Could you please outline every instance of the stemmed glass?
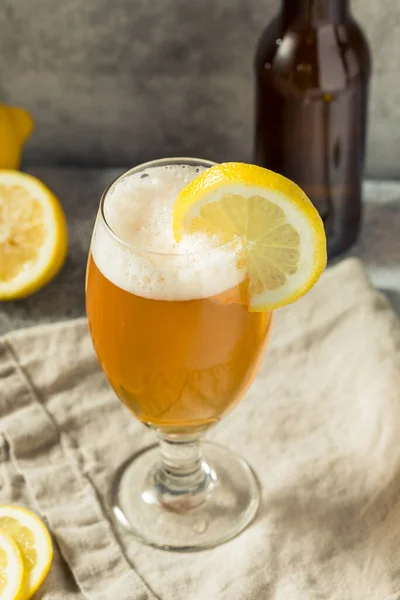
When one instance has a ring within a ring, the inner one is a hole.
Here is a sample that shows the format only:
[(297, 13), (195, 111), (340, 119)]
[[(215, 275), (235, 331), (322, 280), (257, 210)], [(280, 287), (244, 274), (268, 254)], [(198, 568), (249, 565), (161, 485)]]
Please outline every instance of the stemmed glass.
[(208, 161), (186, 158), (174, 158), (143, 164), (122, 175), (103, 194), (93, 234), (88, 264), (86, 293), (88, 321), (93, 342), (100, 363), (115, 393), (136, 417), (155, 432), (158, 443), (135, 454), (118, 470), (111, 488), (111, 509), (116, 520), (143, 542), (163, 549), (194, 550), (212, 547), (235, 536), (249, 524), (256, 514), (260, 494), (257, 479), (248, 464), (233, 452), (217, 444), (204, 440), (205, 433), (223, 417), (243, 396), (254, 378), (270, 330), (271, 313), (250, 313), (246, 301), (246, 277), (238, 262), (236, 242), (193, 250), (189, 243), (183, 248), (172, 245), (169, 251), (155, 243), (160, 236), (171, 237), (171, 210), (159, 211), (182, 186), (182, 172), (187, 180), (214, 164)]

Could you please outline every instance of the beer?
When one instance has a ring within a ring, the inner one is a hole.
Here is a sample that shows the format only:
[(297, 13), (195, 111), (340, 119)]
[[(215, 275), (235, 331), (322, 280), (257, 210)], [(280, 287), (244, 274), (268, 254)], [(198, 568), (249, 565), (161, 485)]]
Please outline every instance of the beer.
[(343, 251), (351, 245), (358, 235), (361, 219), (361, 191), (366, 131), (368, 85), (371, 67), (368, 43), (360, 28), (350, 13), (349, 0), (283, 0), (281, 12), (262, 33), (256, 56), (256, 103), (255, 162), (290, 178), (303, 188), (319, 211), (326, 229), (328, 253), (331, 257)]
[(234, 242), (221, 247), (206, 234), (186, 235), (178, 245), (172, 237), (172, 205), (180, 189), (198, 173), (200, 167), (176, 166), (156, 167), (124, 177), (106, 195), (103, 214), (98, 217), (92, 242), (87, 274), (87, 311), (90, 329), (96, 353), (110, 383), (121, 401), (144, 423), (163, 430), (178, 431), (202, 429), (217, 421), (240, 400), (252, 381), (263, 351), (271, 323), (271, 313), (250, 313), (246, 304), (246, 280)]

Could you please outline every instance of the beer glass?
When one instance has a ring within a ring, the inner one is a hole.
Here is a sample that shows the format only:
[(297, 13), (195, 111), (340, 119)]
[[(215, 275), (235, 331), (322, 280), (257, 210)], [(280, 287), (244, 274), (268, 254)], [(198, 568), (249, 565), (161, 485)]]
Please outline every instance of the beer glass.
[(209, 243), (205, 236), (186, 236), (179, 245), (172, 236), (172, 205), (181, 188), (201, 171), (213, 165), (210, 161), (182, 158), (155, 161), (135, 167), (117, 179), (103, 194), (93, 234), (87, 272), (86, 295), (88, 322), (95, 350), (103, 370), (115, 393), (136, 418), (152, 429), (159, 443), (142, 450), (121, 466), (112, 484), (111, 509), (118, 522), (143, 542), (164, 549), (195, 550), (212, 547), (237, 535), (255, 516), (259, 501), (259, 488), (255, 475), (245, 461), (233, 452), (221, 446), (204, 440), (205, 433), (225, 415), (243, 396), (254, 378), (270, 329), (271, 313), (250, 313), (246, 301), (246, 276), (234, 241), (227, 244)]

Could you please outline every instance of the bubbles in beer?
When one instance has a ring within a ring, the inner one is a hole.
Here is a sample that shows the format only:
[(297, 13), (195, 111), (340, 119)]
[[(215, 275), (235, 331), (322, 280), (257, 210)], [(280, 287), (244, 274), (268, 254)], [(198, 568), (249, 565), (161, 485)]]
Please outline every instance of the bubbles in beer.
[(138, 173), (128, 174), (116, 182), (108, 192), (104, 207), (105, 219), (113, 234), (107, 229), (99, 216), (92, 241), (92, 255), (100, 271), (114, 284), (127, 291), (143, 297), (164, 300), (189, 300), (212, 296), (234, 287), (244, 279), (246, 273), (238, 265), (238, 246), (234, 243), (221, 246), (219, 240), (206, 234), (185, 235), (179, 243), (175, 241), (172, 228), (172, 208), (179, 191), (205, 168), (186, 165), (169, 165), (161, 167), (154, 167)]

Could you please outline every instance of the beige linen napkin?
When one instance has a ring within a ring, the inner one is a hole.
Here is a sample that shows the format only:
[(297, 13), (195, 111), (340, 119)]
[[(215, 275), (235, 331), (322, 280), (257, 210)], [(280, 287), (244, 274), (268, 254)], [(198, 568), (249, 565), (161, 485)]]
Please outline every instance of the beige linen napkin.
[(238, 408), (211, 432), (210, 436), (243, 454), (257, 471), (263, 487), (261, 507), (256, 521), (238, 538), (213, 550), (191, 554), (167, 553), (143, 546), (112, 526), (107, 514), (106, 495), (114, 470), (127, 456), (153, 441), (152, 433), (130, 416), (113, 394), (99, 368), (93, 352), (85, 320), (46, 326), (9, 334), (0, 341), (0, 502), (20, 503), (37, 511), (49, 523), (56, 546), (55, 560), (49, 578), (37, 595), (38, 599), (155, 600), (398, 600), (400, 587), (400, 323), (383, 297), (371, 288), (359, 262), (350, 259), (331, 269), (306, 297), (294, 305), (277, 312), (271, 342), (256, 381)]

